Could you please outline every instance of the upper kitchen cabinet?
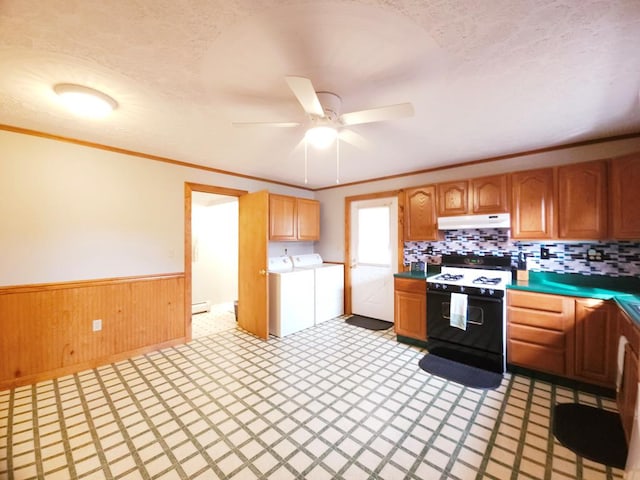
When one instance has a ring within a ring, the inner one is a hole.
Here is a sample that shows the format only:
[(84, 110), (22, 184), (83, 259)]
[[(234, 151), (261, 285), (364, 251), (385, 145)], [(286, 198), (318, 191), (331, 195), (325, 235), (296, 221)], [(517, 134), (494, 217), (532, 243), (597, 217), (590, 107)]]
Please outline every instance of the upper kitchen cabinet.
[(270, 194), (269, 199), (269, 236), (270, 240), (281, 241), (316, 241), (320, 239), (320, 216), (319, 214), (320, 206), (318, 201), (282, 195)]
[(508, 200), (507, 175), (496, 175), (468, 180), (437, 184), (438, 200), (438, 216), (442, 217), (459, 215), (480, 214), (509, 213)]
[(465, 180), (460, 181), (437, 184), (438, 204), (438, 217), (447, 216), (464, 215), (468, 213), (469, 182)]
[(508, 179), (507, 175), (497, 175), (473, 179), (470, 181), (472, 202), (472, 213), (477, 214), (484, 214), (505, 213), (509, 213), (508, 192)]
[(406, 190), (405, 195), (404, 218), (404, 241), (436, 240), (438, 236), (436, 210), (436, 189), (435, 185), (430, 185), (419, 187)]
[(610, 160), (610, 208), (611, 236), (616, 239), (622, 239), (633, 240), (640, 239), (640, 209), (638, 205), (638, 191), (640, 184), (640, 152)]
[(554, 239), (554, 170), (550, 168), (511, 173), (511, 236), (515, 239)]
[(603, 239), (607, 237), (607, 163), (603, 160), (595, 161), (558, 167), (558, 236), (562, 239)]
[(297, 214), (297, 239), (303, 241), (316, 241), (320, 240), (320, 206), (319, 201), (301, 198), (296, 198)]

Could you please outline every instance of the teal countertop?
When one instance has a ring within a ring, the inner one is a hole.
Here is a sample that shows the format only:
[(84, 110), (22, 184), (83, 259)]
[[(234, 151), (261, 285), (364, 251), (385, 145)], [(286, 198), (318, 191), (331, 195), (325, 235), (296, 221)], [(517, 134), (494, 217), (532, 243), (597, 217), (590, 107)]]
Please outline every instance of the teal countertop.
[(529, 281), (515, 282), (508, 286), (508, 289), (529, 291), (543, 293), (608, 300), (613, 300), (635, 321), (640, 325), (640, 279), (633, 277), (612, 277), (597, 275), (561, 274), (546, 272), (529, 272)]
[(421, 280), (425, 280), (427, 276), (428, 275), (423, 272), (415, 272), (407, 271), (405, 272), (401, 272), (394, 274), (394, 277)]
[(407, 271), (401, 272), (394, 274), (394, 277), (421, 280), (425, 280), (429, 276), (434, 275), (440, 273), (440, 265), (427, 265), (427, 272), (415, 272)]

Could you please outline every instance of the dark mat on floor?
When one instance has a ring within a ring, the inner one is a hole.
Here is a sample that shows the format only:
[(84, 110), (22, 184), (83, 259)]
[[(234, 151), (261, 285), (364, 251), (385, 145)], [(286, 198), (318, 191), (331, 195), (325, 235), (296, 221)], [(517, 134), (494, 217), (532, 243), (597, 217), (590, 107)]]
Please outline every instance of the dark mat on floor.
[(346, 323), (352, 325), (357, 326), (371, 330), (386, 330), (392, 327), (394, 323), (386, 321), (368, 317), (358, 315), (354, 315), (346, 319)]
[(503, 379), (502, 374), (482, 369), (472, 366), (450, 360), (433, 354), (427, 354), (418, 362), (421, 369), (429, 373), (471, 388), (488, 389), (494, 389), (498, 387)]
[(578, 455), (596, 462), (621, 469), (625, 468), (627, 453), (626, 440), (619, 414), (614, 412), (605, 410), (590, 406), (573, 403), (557, 404), (554, 409), (553, 432), (560, 443)]

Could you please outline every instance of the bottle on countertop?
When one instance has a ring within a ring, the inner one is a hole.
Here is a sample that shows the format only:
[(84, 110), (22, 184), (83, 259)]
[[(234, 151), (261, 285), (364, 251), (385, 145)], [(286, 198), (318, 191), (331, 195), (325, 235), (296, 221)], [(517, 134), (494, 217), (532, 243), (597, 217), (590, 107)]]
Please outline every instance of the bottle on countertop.
[(518, 253), (517, 268), (517, 280), (523, 282), (528, 281), (529, 277), (529, 273), (527, 269), (526, 253), (522, 251)]

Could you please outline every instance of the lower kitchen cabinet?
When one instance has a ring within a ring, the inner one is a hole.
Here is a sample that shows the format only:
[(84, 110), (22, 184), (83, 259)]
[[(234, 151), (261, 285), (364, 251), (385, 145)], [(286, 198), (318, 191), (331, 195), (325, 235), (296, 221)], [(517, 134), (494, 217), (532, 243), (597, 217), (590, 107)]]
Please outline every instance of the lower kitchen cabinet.
[(638, 368), (638, 354), (632, 350), (631, 346), (625, 345), (624, 362), (625, 367), (620, 390), (617, 394), (617, 401), (623, 427), (627, 441), (630, 441), (632, 432), (635, 412), (635, 405), (637, 400), (639, 375)]
[(575, 299), (575, 378), (608, 387), (615, 386), (617, 344), (618, 332), (614, 306), (607, 301), (592, 299)]
[(637, 328), (625, 313), (619, 310), (618, 313), (618, 323), (621, 335), (623, 335), (627, 338), (628, 342), (625, 346), (624, 359), (624, 369), (620, 387), (617, 393), (617, 404), (627, 441), (631, 440), (630, 439), (633, 426), (638, 389), (639, 375), (639, 363), (638, 356), (640, 344), (640, 336)]
[(423, 279), (416, 279), (402, 278), (394, 277), (394, 327), (396, 334), (418, 340), (426, 341), (427, 337), (426, 312), (426, 281)]
[(607, 301), (522, 291), (510, 290), (508, 294), (507, 321), (507, 359), (508, 363), (522, 367), (613, 389), (615, 384), (618, 329), (614, 313), (614, 305)]
[(574, 324), (574, 304), (573, 299), (560, 296), (521, 291), (512, 290), (508, 292), (507, 309), (507, 363), (560, 376), (570, 376), (573, 372), (574, 340), (573, 332)]

